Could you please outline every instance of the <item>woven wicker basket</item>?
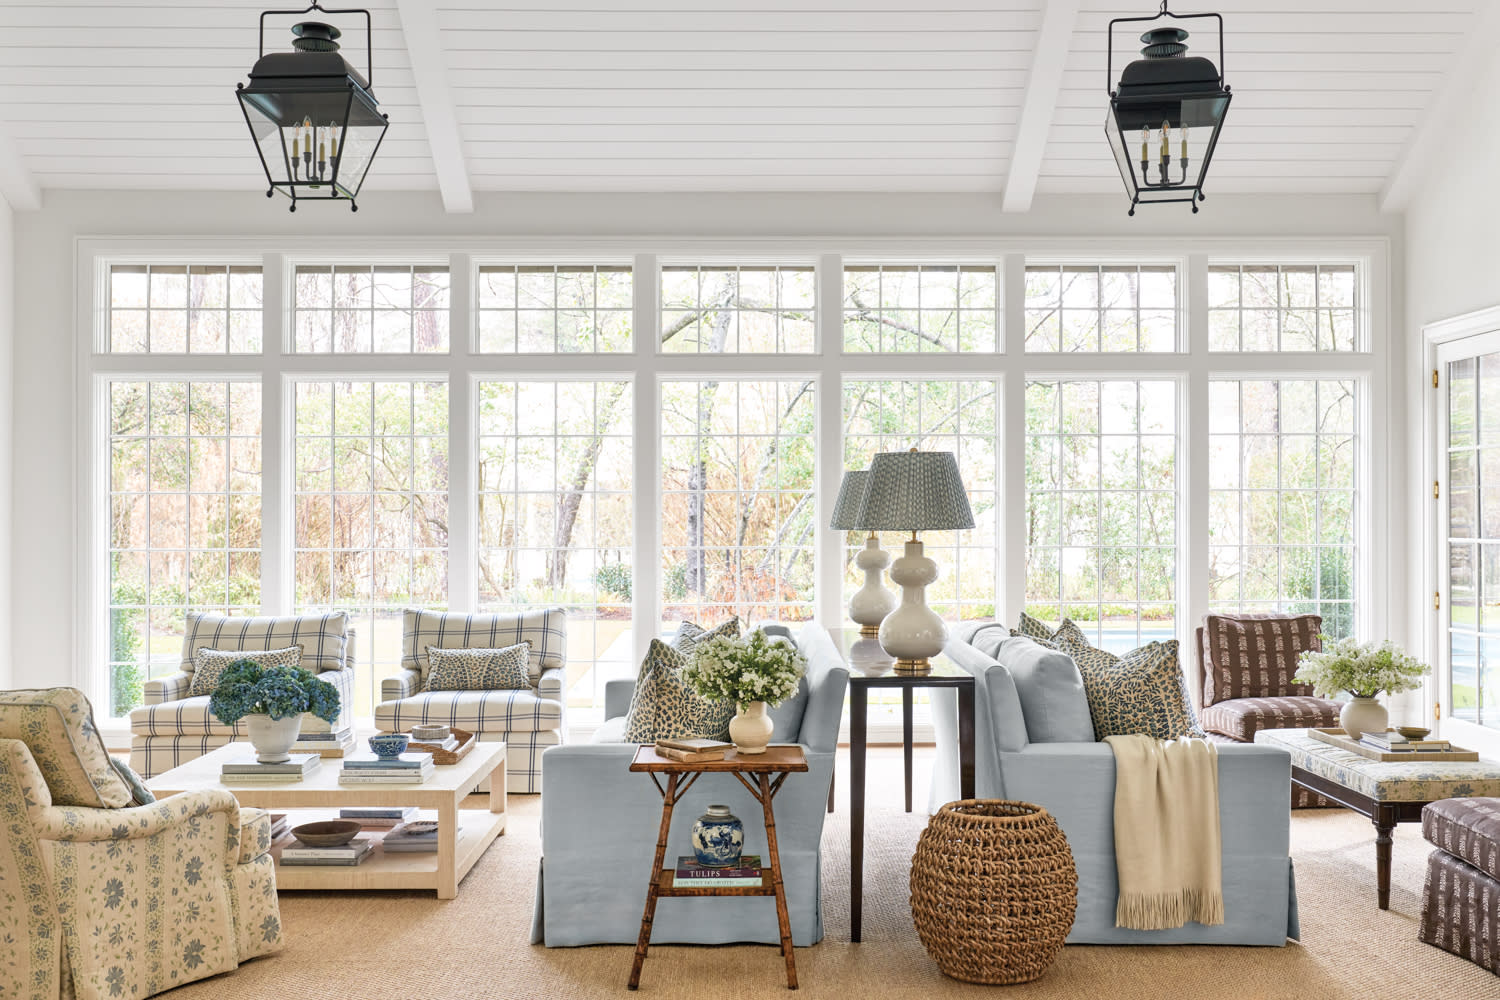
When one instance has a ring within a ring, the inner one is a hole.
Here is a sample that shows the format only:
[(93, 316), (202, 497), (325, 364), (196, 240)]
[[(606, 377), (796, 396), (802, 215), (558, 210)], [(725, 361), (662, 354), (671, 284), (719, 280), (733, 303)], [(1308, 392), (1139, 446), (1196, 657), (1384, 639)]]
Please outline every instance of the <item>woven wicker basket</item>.
[(983, 984), (1012, 984), (1033, 980), (1044, 974), (1060, 952), (1075, 916), (1078, 874), (1065, 836), (1047, 810), (1025, 802), (994, 800), (961, 800), (944, 805), (922, 833), (912, 863), (910, 882), (913, 919), (921, 942), (944, 974), (956, 979)]

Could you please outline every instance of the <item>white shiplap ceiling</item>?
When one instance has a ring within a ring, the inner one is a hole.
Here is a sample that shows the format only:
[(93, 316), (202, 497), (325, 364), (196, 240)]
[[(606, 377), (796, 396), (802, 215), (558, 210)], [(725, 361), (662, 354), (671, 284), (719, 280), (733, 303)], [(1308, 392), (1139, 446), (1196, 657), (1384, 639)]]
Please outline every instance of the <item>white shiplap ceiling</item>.
[[(1014, 210), (1025, 210), (1033, 193), (1112, 192), (1120, 185), (1103, 137), (1106, 29), (1109, 17), (1154, 13), (1153, 0), (802, 0), (373, 0), (374, 91), (393, 123), (366, 185), (371, 189), (440, 189), (450, 210), (467, 211), (472, 191), (866, 191), (995, 192)], [(23, 206), (35, 188), (254, 188), (264, 184), (232, 91), (254, 61), (261, 0), (52, 0), (42, 3), (0, 2), (0, 193)], [(1399, 189), (1420, 153), (1419, 131), (1496, 45), (1490, 0), (1178, 0), (1175, 11), (1219, 10), (1226, 20), (1226, 78), (1236, 94), (1210, 177), (1210, 191), (1378, 193)], [(362, 68), (365, 44), (358, 18), (331, 18), (345, 30), (345, 56)], [(287, 48), (292, 18), (279, 18), (268, 31), (268, 46)], [(1217, 56), (1212, 30), (1199, 29), (1190, 41), (1194, 53)], [(1116, 73), (1139, 45), (1116, 33)]]

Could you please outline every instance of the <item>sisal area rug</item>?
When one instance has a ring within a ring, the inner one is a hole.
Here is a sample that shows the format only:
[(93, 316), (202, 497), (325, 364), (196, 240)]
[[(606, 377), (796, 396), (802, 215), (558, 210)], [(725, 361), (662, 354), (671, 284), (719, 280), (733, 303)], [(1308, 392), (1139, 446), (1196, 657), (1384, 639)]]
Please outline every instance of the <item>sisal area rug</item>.
[[(840, 810), (829, 818), (824, 837), (825, 940), (796, 954), (802, 997), (839, 1000), (992, 995), (1023, 1000), (1078, 997), (1105, 1000), (1367, 1000), (1372, 995), (1440, 1000), (1494, 1000), (1500, 996), (1500, 978), (1416, 940), (1425, 845), (1415, 824), (1397, 829), (1390, 911), (1375, 906), (1373, 828), (1369, 822), (1345, 810), (1304, 810), (1294, 813), (1292, 832), (1304, 939), (1285, 948), (1068, 947), (1041, 981), (1013, 987), (981, 987), (947, 980), (930, 961), (916, 937), (908, 910), (907, 872), (925, 816), (900, 812), (900, 753), (872, 752), (867, 826), (864, 943), (848, 942), (848, 827), (845, 773), (839, 773)], [(327, 1000), (331, 998), (433, 1000), (625, 997), (633, 948), (624, 946), (552, 950), (528, 944), (538, 853), (539, 798), (512, 796), (510, 828), (463, 881), (457, 900), (439, 902), (429, 893), (284, 893), (280, 902), (289, 947), (279, 955), (252, 961), (234, 973), (171, 991), (174, 1000)], [(726, 1000), (786, 996), (780, 957), (773, 946), (686, 947), (653, 947), (638, 996), (678, 1000)], [(916, 802), (925, 801), (921, 778), (928, 769), (919, 758)]]

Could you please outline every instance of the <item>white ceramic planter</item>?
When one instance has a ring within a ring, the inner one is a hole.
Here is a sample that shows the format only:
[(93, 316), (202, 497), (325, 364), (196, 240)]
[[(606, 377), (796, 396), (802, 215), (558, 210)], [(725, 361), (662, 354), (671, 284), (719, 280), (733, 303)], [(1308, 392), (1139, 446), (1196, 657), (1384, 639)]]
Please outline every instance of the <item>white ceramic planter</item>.
[(774, 722), (768, 715), (766, 702), (762, 701), (754, 701), (742, 706), (730, 722), (729, 733), (738, 753), (745, 754), (759, 754), (765, 752), (774, 730)]
[(1345, 733), (1350, 739), (1357, 740), (1365, 733), (1382, 733), (1386, 731), (1389, 721), (1388, 710), (1375, 697), (1360, 697), (1356, 696), (1344, 705), (1340, 712), (1340, 723)]
[(273, 719), (267, 714), (253, 714), (246, 717), (248, 739), (257, 752), (257, 760), (264, 764), (287, 763), (290, 759), (289, 751), (295, 744), (299, 735), (302, 718), (301, 712), (279, 719)]

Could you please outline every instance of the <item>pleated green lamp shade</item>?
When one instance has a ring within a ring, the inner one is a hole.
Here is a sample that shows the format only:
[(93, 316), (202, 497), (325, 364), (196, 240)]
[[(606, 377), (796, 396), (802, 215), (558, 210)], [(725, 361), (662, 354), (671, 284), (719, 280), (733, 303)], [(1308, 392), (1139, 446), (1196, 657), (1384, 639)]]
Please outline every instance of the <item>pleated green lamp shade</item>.
[(829, 527), (836, 530), (861, 530), (865, 527), (857, 520), (864, 503), (868, 480), (868, 470), (846, 470), (841, 485), (830, 522)]
[(878, 453), (872, 459), (864, 502), (855, 522), (863, 530), (922, 531), (966, 529), (974, 527), (974, 518), (953, 453), (914, 451)]

